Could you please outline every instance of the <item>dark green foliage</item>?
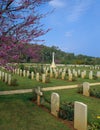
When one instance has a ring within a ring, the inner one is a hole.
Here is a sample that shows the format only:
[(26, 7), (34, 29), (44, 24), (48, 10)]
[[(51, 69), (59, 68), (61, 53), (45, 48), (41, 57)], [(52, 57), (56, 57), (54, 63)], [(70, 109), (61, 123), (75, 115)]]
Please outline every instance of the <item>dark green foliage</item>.
[(72, 81), (77, 81), (77, 79), (74, 75), (72, 78)]
[(20, 60), (20, 62), (28, 62), (43, 63), (41, 64), (47, 63), (51, 63), (52, 61), (52, 52), (55, 52), (55, 63), (57, 64), (61, 63), (59, 64), (83, 64), (87, 65), (90, 64), (95, 65), (100, 64), (100, 58), (97, 58), (84, 55), (74, 55), (74, 53), (68, 53), (61, 50), (56, 46), (49, 47), (47, 46), (35, 44), (31, 45), (32, 44), (26, 44), (25, 46), (29, 48), (32, 48), (34, 52), (33, 55), (34, 56), (27, 56), (26, 52), (25, 54), (22, 52), (23, 57)]
[(16, 79), (12, 79), (11, 84), (11, 86), (18, 86), (18, 80)]
[(28, 78), (31, 79), (31, 74), (29, 74)]
[(24, 64), (20, 64), (19, 67), (21, 70), (24, 70), (25, 68)]
[(91, 87), (90, 92), (90, 96), (97, 97), (95, 98), (100, 98), (100, 91), (98, 91), (94, 88), (93, 90)]
[(93, 122), (88, 126), (88, 130), (100, 130), (100, 120), (96, 121), (98, 122)]
[(30, 73), (35, 71), (35, 68), (34, 67), (30, 67), (29, 72), (30, 70)]
[(93, 75), (93, 79), (96, 80), (98, 79), (96, 75)]
[(48, 76), (46, 76), (46, 83), (50, 83), (50, 77)]
[(72, 121), (74, 120), (74, 104), (71, 102), (67, 103), (63, 103), (61, 106), (61, 108), (59, 112), (59, 117), (65, 120), (66, 119)]
[(83, 92), (83, 85), (82, 84), (78, 84), (77, 92), (82, 94)]
[(33, 91), (32, 100), (36, 101), (35, 100), (37, 99), (37, 95), (34, 90), (33, 88)]

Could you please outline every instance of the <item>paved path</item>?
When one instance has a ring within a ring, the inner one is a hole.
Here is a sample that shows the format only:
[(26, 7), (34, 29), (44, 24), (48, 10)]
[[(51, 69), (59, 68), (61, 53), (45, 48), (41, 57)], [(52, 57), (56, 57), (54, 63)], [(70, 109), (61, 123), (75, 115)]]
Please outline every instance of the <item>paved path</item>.
[[(20, 89), (22, 90), (18, 90), (4, 91), (0, 91), (0, 95), (4, 95), (15, 94), (30, 93), (34, 90), (32, 89)], [(77, 85), (67, 85), (69, 86), (64, 86), (52, 87), (42, 88), (43, 91), (58, 90), (63, 89), (76, 88), (79, 86)], [(100, 85), (100, 81), (99, 83), (90, 83), (90, 86), (99, 85)]]

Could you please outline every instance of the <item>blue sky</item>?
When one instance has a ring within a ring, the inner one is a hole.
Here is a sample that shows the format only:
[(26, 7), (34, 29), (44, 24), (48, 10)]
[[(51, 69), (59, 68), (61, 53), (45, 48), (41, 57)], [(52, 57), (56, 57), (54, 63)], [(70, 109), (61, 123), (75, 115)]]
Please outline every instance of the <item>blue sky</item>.
[(44, 45), (51, 46), (57, 46), (62, 50), (66, 52), (77, 54), (81, 54), (91, 56), (100, 57), (100, 0), (50, 0), (52, 1), (45, 5), (43, 5), (43, 7), (41, 9), (43, 13), (54, 9), (54, 12), (50, 14), (45, 18), (41, 22), (45, 24), (45, 28), (51, 28), (51, 31), (49, 32), (45, 35), (41, 37), (41, 39), (45, 39), (45, 41)]

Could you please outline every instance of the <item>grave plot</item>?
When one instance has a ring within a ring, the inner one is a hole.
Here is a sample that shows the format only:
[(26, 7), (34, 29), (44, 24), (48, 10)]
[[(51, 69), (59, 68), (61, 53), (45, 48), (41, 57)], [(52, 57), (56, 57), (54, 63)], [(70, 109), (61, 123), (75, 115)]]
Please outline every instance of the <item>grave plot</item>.
[[(31, 79), (33, 79), (37, 81), (45, 83), (50, 82), (50, 80), (55, 79), (64, 80), (68, 82), (72, 82), (74, 81), (79, 82), (83, 81), (98, 82), (100, 81), (100, 74), (99, 76), (100, 71), (97, 69), (92, 68), (94, 67), (88, 66), (71, 66), (73, 67), (67, 66), (63, 67), (57, 66), (52, 68), (52, 67), (48, 65), (49, 66), (43, 65), (45, 66), (41, 65), (40, 65), (33, 67), (32, 68), (32, 64), (30, 68), (29, 66), (26, 71), (24, 68), (23, 71), (21, 69), (23, 68), (14, 69), (16, 70), (16, 74), (20, 75), (21, 77), (21, 74), (24, 78), (25, 76)], [(14, 70), (13, 72), (15, 72)]]
[[(62, 90), (56, 91), (57, 90), (53, 91), (43, 92), (44, 98), (44, 104), (42, 101), (42, 105), (44, 105), (47, 109), (48, 107), (49, 111), (52, 111), (51, 107), (52, 103), (52, 100), (55, 101), (54, 97), (51, 101), (51, 99), (54, 92), (55, 96), (58, 95), (60, 96), (56, 96), (60, 98), (59, 100), (55, 100), (59, 102), (60, 100), (60, 104), (58, 105), (55, 104), (57, 103), (53, 103), (57, 106), (55, 107), (59, 106), (59, 110), (58, 108), (56, 112), (59, 111), (61, 111), (60, 116), (64, 118), (65, 119), (73, 120), (73, 124), (75, 125), (74, 127), (79, 130), (80, 130), (79, 128), (80, 126), (82, 130), (86, 130), (87, 129), (86, 126), (89, 128), (93, 129), (93, 125), (98, 128), (98, 130), (100, 129), (100, 119), (98, 118), (100, 115), (100, 100), (96, 98), (89, 97), (87, 96), (81, 95), (77, 93), (77, 89), (70, 89), (66, 90)], [(81, 125), (83, 124), (74, 124), (78, 121), (76, 120), (82, 121), (84, 118), (84, 121), (82, 123), (84, 122), (84, 126)], [(78, 115), (79, 113), (80, 111), (80, 114), (82, 109), (82, 113), (84, 108), (85, 115), (84, 113), (82, 117), (82, 114)], [(76, 111), (77, 113), (78, 111), (78, 114), (74, 115)], [(75, 109), (74, 113), (73, 115), (73, 108), (74, 109)], [(75, 101), (76, 103), (76, 108), (75, 107)], [(48, 101), (48, 105), (47, 103), (46, 101)], [(78, 107), (77, 105), (78, 103), (79, 105)], [(86, 88), (85, 91), (87, 91)], [(96, 126), (94, 125), (97, 124)], [(86, 83), (85, 85), (87, 85)], [(74, 108), (73, 107), (74, 104)], [(56, 93), (58, 94), (55, 94)], [(81, 105), (83, 106), (80, 106)], [(56, 117), (56, 114), (55, 115)], [(80, 119), (81, 118), (83, 119)]]
[(58, 120), (48, 113), (44, 111), (39, 107), (34, 104), (30, 99), (32, 96), (32, 94), (20, 94), (18, 95), (0, 96), (0, 130), (33, 130), (71, 130), (67, 125)]
[[(14, 83), (18, 81), (18, 86), (14, 86), (13, 90), (14, 89), (32, 88), (40, 85), (40, 86), (44, 87), (48, 87), (65, 86), (73, 84), (80, 84), (84, 82), (100, 82), (100, 72), (99, 70), (100, 68), (96, 67), (96, 68), (92, 66), (76, 66), (72, 65), (66, 66), (57, 66), (56, 64), (56, 68), (50, 68), (50, 65), (37, 65), (31, 64), (30, 66), (26, 67), (22, 67), (14, 68), (11, 73), (11, 71), (8, 73), (12, 75), (13, 79), (17, 79), (13, 81), (15, 82)], [(6, 87), (4, 90), (10, 89), (9, 90), (13, 88), (7, 88), (7, 85)], [(5, 74), (5, 81), (5, 83), (7, 79)], [(3, 89), (0, 88), (2, 91)], [(0, 76), (1, 78), (1, 73)], [(95, 74), (95, 79), (94, 77)], [(89, 78), (90, 76), (90, 80)]]

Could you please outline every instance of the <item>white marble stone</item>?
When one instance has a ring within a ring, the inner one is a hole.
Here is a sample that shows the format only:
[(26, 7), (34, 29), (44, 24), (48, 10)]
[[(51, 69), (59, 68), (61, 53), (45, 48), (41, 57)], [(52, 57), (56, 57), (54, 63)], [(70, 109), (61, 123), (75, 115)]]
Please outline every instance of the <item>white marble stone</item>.
[(75, 101), (74, 112), (74, 128), (78, 130), (87, 130), (87, 105), (81, 102)]
[(57, 117), (58, 117), (59, 110), (60, 106), (60, 98), (58, 94), (56, 93), (52, 93), (51, 98), (51, 114), (52, 114)]

